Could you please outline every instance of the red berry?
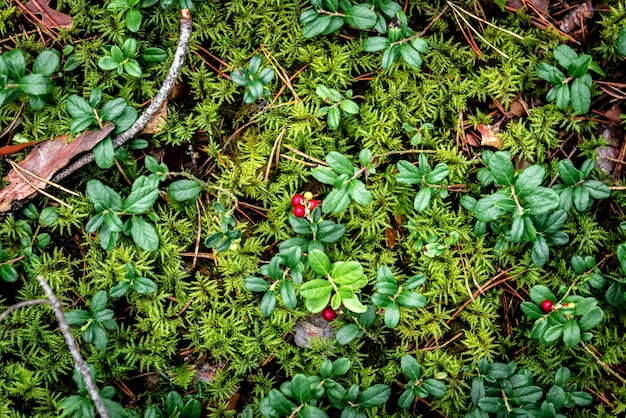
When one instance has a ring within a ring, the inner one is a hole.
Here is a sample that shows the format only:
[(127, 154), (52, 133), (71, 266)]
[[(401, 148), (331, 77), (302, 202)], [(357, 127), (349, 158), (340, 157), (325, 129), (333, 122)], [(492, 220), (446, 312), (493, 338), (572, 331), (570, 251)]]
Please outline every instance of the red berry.
[(336, 314), (334, 310), (330, 307), (326, 307), (322, 312), (322, 317), (327, 321), (331, 321), (335, 319), (337, 315)]
[(299, 218), (301, 218), (305, 216), (306, 212), (306, 210), (304, 206), (300, 205), (295, 205), (292, 211), (295, 216)]
[(319, 204), (319, 202), (317, 200), (313, 199), (309, 201), (308, 202), (308, 207), (310, 210), (314, 210)]
[(550, 300), (545, 299), (541, 304), (541, 308), (545, 313), (549, 313), (552, 310), (553, 306), (553, 302)]
[(303, 205), (304, 197), (300, 194), (296, 194), (292, 197), (291, 202), (293, 206), (301, 206)]

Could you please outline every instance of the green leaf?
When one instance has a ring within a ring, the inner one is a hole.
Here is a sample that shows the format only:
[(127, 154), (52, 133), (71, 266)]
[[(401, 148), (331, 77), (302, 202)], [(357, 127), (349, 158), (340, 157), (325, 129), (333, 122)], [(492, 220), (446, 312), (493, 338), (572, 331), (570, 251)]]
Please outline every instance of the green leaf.
[(82, 325), (86, 323), (91, 317), (90, 311), (82, 310), (75, 309), (65, 313), (66, 320), (69, 325)]
[(566, 66), (569, 77), (578, 78), (585, 74), (588, 70), (592, 60), (591, 56), (586, 54), (582, 54), (575, 59), (571, 61), (567, 67)]
[(400, 55), (399, 50), (399, 45), (393, 45), (386, 49), (383, 55), (382, 60), (382, 66), (384, 70), (390, 69), (394, 62), (398, 59)]
[(580, 329), (575, 319), (570, 319), (564, 324), (563, 329), (563, 339), (567, 347), (572, 347), (576, 345), (580, 342)]
[(499, 217), (507, 213), (516, 210), (516, 206), (515, 202), (506, 190), (501, 190), (493, 194), (480, 199), (476, 204), (475, 213), (477, 219), (482, 222), (491, 222), (495, 220)]
[(521, 172), (518, 176), (515, 182), (515, 192), (519, 197), (523, 197), (529, 194), (534, 192), (537, 187), (540, 186), (545, 176), (545, 167), (538, 165), (532, 165)]
[(489, 160), (488, 164), (487, 164), (497, 184), (504, 185), (513, 185), (514, 181), (514, 168), (512, 163), (508, 154), (500, 151), (494, 153)]
[(122, 55), (123, 53), (124, 58), (128, 59), (133, 58), (137, 50), (137, 41), (133, 38), (127, 38), (123, 43), (121, 49)]
[(397, 164), (398, 171), (398, 175), (396, 177), (397, 181), (402, 184), (409, 184), (409, 185), (422, 183), (423, 178), (418, 168), (414, 165), (408, 161), (404, 160), (400, 160)]
[(549, 255), (549, 248), (547, 242), (543, 236), (537, 236), (536, 240), (532, 243), (531, 257), (533, 262), (536, 266), (541, 267), (547, 262)]
[(115, 157), (115, 150), (112, 142), (109, 136), (102, 141), (97, 144), (93, 149), (94, 158), (96, 163), (100, 168), (105, 169), (113, 166)]
[(408, 291), (402, 291), (398, 296), (396, 300), (401, 306), (408, 308), (421, 308), (426, 306), (427, 300), (423, 295), (416, 293)]
[(274, 409), (282, 416), (286, 416), (290, 414), (297, 407), (294, 403), (290, 401), (279, 391), (273, 388), (268, 395), (269, 405)]
[(328, 111), (327, 120), (328, 128), (331, 130), (336, 130), (338, 127), (340, 122), (341, 116), (339, 109), (336, 107), (331, 107)]
[(551, 211), (552, 210), (557, 208), (559, 204), (559, 196), (555, 191), (549, 188), (540, 186), (535, 189), (533, 193), (524, 196), (525, 203), (524, 208), (529, 215), (536, 215)]
[(365, 40), (362, 45), (362, 50), (366, 52), (375, 52), (383, 50), (388, 48), (391, 44), (388, 38), (384, 37), (377, 36), (373, 37), (370, 37)]
[(595, 199), (605, 199), (609, 197), (611, 192), (609, 188), (604, 184), (596, 180), (587, 180), (582, 185), (589, 195)]
[(367, 307), (361, 303), (359, 299), (355, 295), (351, 288), (344, 287), (340, 287), (338, 290), (338, 294), (342, 297), (341, 301), (346, 308), (352, 312), (359, 313), (363, 313), (367, 311)]
[(310, 384), (308, 379), (305, 375), (301, 374), (296, 374), (291, 381), (291, 391), (293, 396), (290, 396), (294, 399), (300, 404), (308, 402), (311, 397), (311, 389)]
[(282, 300), (285, 306), (290, 309), (295, 309), (297, 305), (297, 301), (295, 291), (292, 282), (289, 280), (283, 280), (280, 282), (279, 289)]
[(333, 170), (339, 174), (345, 174), (351, 176), (355, 173), (355, 168), (347, 157), (340, 153), (335, 151), (331, 151), (326, 157), (326, 161)]
[(595, 327), (601, 323), (603, 319), (603, 310), (599, 307), (594, 307), (586, 312), (578, 321), (578, 325), (581, 331), (588, 331)]
[(81, 97), (77, 95), (70, 95), (66, 102), (66, 108), (68, 112), (71, 116), (75, 118), (83, 116), (83, 118), (87, 116), (93, 118), (93, 109), (86, 100)]
[(438, 380), (434, 379), (426, 379), (423, 383), (423, 388), (432, 395), (436, 397), (442, 397), (446, 394), (447, 389), (446, 385)]
[(302, 408), (298, 414), (298, 418), (328, 418), (328, 414), (324, 411), (318, 407), (307, 404)]
[(317, 299), (326, 297), (327, 296), (329, 297), (331, 292), (333, 288), (331, 283), (327, 280), (323, 279), (315, 279), (306, 282), (300, 287), (299, 292), (301, 296), (308, 299), (309, 298)]
[(331, 23), (331, 16), (325, 15), (318, 15), (317, 17), (310, 21), (305, 24), (302, 30), (303, 37), (308, 39), (312, 38), (321, 34), (328, 28)]
[(260, 309), (263, 315), (267, 317), (271, 316), (275, 308), (276, 304), (276, 294), (270, 290), (265, 293), (261, 301)]
[(577, 58), (578, 58), (578, 54), (570, 47), (567, 45), (561, 45), (556, 47), (553, 53), (555, 60), (564, 68), (568, 68), (571, 62)]
[(247, 71), (241, 69), (230, 73), (230, 75), (231, 81), (235, 82), (237, 85), (242, 86), (247, 86), (250, 81), (249, 75)]
[(353, 200), (361, 205), (366, 206), (370, 204), (373, 198), (371, 192), (368, 190), (363, 182), (357, 179), (352, 179), (347, 186), (347, 190), (349, 195)]
[(399, 45), (399, 52), (404, 61), (412, 67), (417, 69), (420, 68), (423, 62), (419, 52), (412, 47), (409, 43), (403, 43)]
[(45, 50), (39, 54), (33, 64), (32, 71), (34, 73), (41, 74), (45, 76), (49, 77), (55, 74), (60, 68), (60, 56), (57, 51), (49, 50)]
[(362, 265), (358, 262), (354, 261), (350, 261), (344, 262), (335, 263), (330, 274), (333, 279), (337, 284), (342, 285), (352, 285), (361, 280), (364, 276), (363, 269)]
[(265, 279), (257, 277), (248, 277), (243, 280), (244, 287), (245, 287), (249, 290), (256, 292), (264, 292), (270, 289), (270, 285)]
[(347, 191), (347, 186), (339, 189), (335, 189), (330, 192), (324, 200), (322, 206), (322, 211), (325, 213), (331, 212), (334, 213), (339, 213), (346, 209), (349, 205), (351, 201), (350, 196)]
[(340, 345), (346, 345), (355, 339), (363, 337), (363, 333), (360, 329), (357, 324), (349, 324), (344, 326), (337, 331), (335, 337), (337, 341)]
[(311, 170), (311, 175), (317, 180), (324, 184), (328, 184), (333, 185), (336, 180), (338, 176), (333, 170), (327, 167), (321, 166)]
[(137, 277), (133, 282), (132, 286), (135, 291), (139, 293), (144, 293), (146, 294), (155, 292), (158, 286), (151, 280), (147, 278), (143, 277)]
[(409, 355), (404, 355), (401, 359), (401, 368), (403, 372), (408, 378), (410, 380), (416, 381), (420, 379), (422, 371), (422, 369), (418, 362), (413, 356)]
[(153, 225), (149, 223), (141, 216), (134, 216), (130, 218), (130, 233), (136, 245), (140, 248), (147, 251), (156, 251), (159, 246), (159, 237), (156, 230)]
[(104, 104), (100, 112), (100, 115), (103, 120), (109, 121), (113, 121), (119, 116), (123, 113), (126, 108), (127, 104), (125, 99), (121, 98), (116, 98)]
[(195, 201), (202, 189), (202, 188), (198, 182), (192, 180), (182, 179), (184, 180), (179, 180), (172, 183), (168, 186), (167, 191), (168, 196), (174, 200), (180, 202), (191, 201)]
[(591, 93), (589, 87), (580, 79), (575, 79), (572, 83), (570, 88), (571, 96), (571, 103), (572, 107), (577, 114), (586, 114), (589, 110), (591, 102)]
[(312, 270), (318, 274), (322, 275), (326, 275), (330, 272), (331, 262), (327, 255), (322, 251), (313, 249), (308, 256), (308, 261), (310, 266)]
[(391, 393), (391, 390), (389, 386), (382, 384), (376, 384), (361, 393), (358, 397), (358, 402), (361, 407), (365, 408), (369, 408), (382, 405), (388, 400)]
[(0, 277), (5, 281), (11, 283), (15, 282), (17, 280), (18, 276), (17, 270), (12, 266), (8, 264), (0, 264)]
[(545, 286), (541, 285), (536, 285), (531, 288), (529, 295), (531, 299), (535, 304), (540, 305), (545, 300), (549, 300), (556, 304), (557, 301), (556, 297), (550, 289)]
[(385, 326), (392, 329), (398, 326), (400, 318), (400, 309), (398, 304), (395, 301), (386, 308), (384, 316), (384, 320)]
[(434, 192), (434, 189), (430, 187), (423, 187), (416, 195), (414, 201), (414, 208), (418, 213), (426, 209)]
[(345, 226), (335, 223), (331, 221), (323, 221), (318, 224), (317, 235), (317, 239), (324, 243), (332, 243), (336, 242), (344, 236), (345, 232)]
[(142, 76), (142, 71), (140, 66), (138, 62), (134, 59), (130, 59), (123, 64), (124, 71), (130, 75), (134, 77), (139, 78)]
[(562, 84), (557, 87), (554, 91), (556, 100), (557, 107), (563, 110), (569, 105), (570, 101), (570, 87), (566, 84)]
[(143, 49), (139, 56), (143, 61), (150, 63), (156, 63), (164, 61), (167, 57), (167, 52), (160, 48), (153, 47), (149, 48)]
[(537, 65), (536, 69), (536, 73), (538, 77), (544, 80), (556, 85), (560, 85), (565, 79), (565, 75), (557, 68), (551, 65), (542, 62)]
[(6, 68), (6, 71), (11, 78), (16, 79), (21, 79), (25, 74), (26, 69), (26, 65), (24, 57), (22, 51), (18, 48), (16, 48), (1, 54), (3, 61)]
[(90, 180), (87, 184), (86, 192), (88, 198), (94, 206), (96, 212), (102, 212), (109, 209), (116, 211), (121, 211), (122, 205), (122, 199), (114, 190), (97, 180)]
[(340, 103), (340, 109), (349, 114), (354, 115), (359, 113), (359, 106), (353, 101), (349, 99), (342, 99)]
[(125, 17), (125, 23), (127, 28), (132, 32), (137, 32), (141, 26), (142, 18), (141, 12), (137, 9), (131, 8), (126, 12)]
[(365, 30), (373, 28), (376, 24), (377, 16), (375, 12), (365, 5), (358, 4), (349, 8), (345, 12), (345, 21), (350, 25), (359, 29)]
[(102, 70), (107, 71), (111, 71), (117, 69), (120, 65), (120, 61), (116, 60), (114, 57), (110, 56), (104, 56), (98, 61), (98, 65)]
[(426, 183), (431, 184), (441, 184), (443, 181), (449, 174), (449, 170), (446, 164), (440, 163), (435, 166), (433, 170), (426, 174), (425, 179)]
[(159, 192), (155, 182), (146, 176), (140, 176), (133, 184), (131, 193), (130, 193), (125, 202), (123, 209), (124, 213), (129, 214), (141, 214), (151, 210), (159, 196)]
[(569, 159), (559, 160), (558, 167), (559, 175), (561, 179), (565, 184), (569, 185), (573, 185), (582, 179), (582, 172), (575, 168), (573, 164)]
[(113, 298), (117, 298), (121, 297), (126, 294), (130, 287), (130, 284), (127, 282), (121, 282), (114, 286), (109, 290), (109, 296)]
[(412, 47), (419, 52), (423, 54), (427, 52), (428, 50), (428, 43), (423, 38), (417, 37), (418, 38), (414, 38), (411, 42)]
[(406, 389), (401, 395), (398, 400), (398, 407), (405, 409), (410, 407), (413, 403), (415, 399), (415, 395), (411, 389)]
[(531, 404), (540, 400), (544, 396), (544, 392), (540, 387), (536, 386), (526, 386), (513, 389), (511, 393), (510, 392), (511, 401), (518, 405), (525, 404)]

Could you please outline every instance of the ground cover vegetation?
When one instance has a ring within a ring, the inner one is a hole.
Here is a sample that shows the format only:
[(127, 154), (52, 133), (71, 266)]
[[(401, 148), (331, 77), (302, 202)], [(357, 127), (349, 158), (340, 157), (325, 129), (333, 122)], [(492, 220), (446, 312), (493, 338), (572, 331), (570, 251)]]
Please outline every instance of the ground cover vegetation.
[(624, 188), (624, 57), (626, 53), (626, 2), (444, 0), (395, 2), (390, 0), (178, 0), (57, 0), (5, 0), (0, 16), (0, 262), (0, 417), (286, 417), (621, 417), (626, 413), (626, 224)]

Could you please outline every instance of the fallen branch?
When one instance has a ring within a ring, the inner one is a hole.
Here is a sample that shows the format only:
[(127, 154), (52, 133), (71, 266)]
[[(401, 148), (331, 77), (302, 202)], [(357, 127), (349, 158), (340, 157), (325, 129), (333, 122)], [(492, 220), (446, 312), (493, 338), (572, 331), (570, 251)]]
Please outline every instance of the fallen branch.
[(88, 392), (101, 418), (109, 418), (108, 412), (100, 395), (97, 387), (88, 370), (86, 361), (83, 359), (71, 333), (61, 306), (60, 302), (46, 281), (43, 276), (37, 276), (37, 280), (44, 291), (49, 302), (54, 311), (60, 330), (64, 338), (77, 368), (83, 377)]
[(17, 303), (14, 304), (8, 307), (5, 311), (0, 314), (0, 322), (1, 322), (13, 311), (23, 307), (36, 305), (38, 304), (49, 303), (48, 299), (36, 299), (34, 300), (29, 300)]
[[(133, 125), (126, 131), (112, 139), (113, 145), (116, 148), (124, 144), (144, 129), (147, 123), (152, 119), (168, 96), (172, 88), (176, 82), (183, 66), (191, 35), (192, 25), (189, 9), (181, 9), (180, 34), (178, 44), (171, 67), (161, 87), (146, 110), (142, 113)], [(81, 168), (94, 161), (94, 154), (90, 152), (86, 154), (70, 165), (55, 175), (53, 182), (59, 182)]]

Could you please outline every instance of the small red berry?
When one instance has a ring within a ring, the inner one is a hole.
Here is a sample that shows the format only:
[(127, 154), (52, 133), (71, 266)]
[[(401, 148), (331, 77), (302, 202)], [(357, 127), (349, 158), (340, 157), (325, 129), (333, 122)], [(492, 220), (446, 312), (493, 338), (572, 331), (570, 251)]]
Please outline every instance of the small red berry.
[(322, 318), (329, 322), (335, 319), (337, 315), (336, 314), (334, 310), (330, 307), (326, 307), (322, 312)]
[(296, 194), (292, 197), (291, 202), (293, 206), (296, 206), (303, 205), (303, 203), (304, 197), (300, 194)]
[(541, 304), (541, 308), (545, 313), (549, 313), (552, 309), (553, 307), (553, 303), (551, 300), (545, 299)]
[(308, 201), (308, 206), (309, 210), (314, 210), (319, 204), (319, 202), (317, 200), (313, 199)]
[(292, 211), (292, 212), (296, 217), (301, 218), (305, 216), (306, 212), (306, 210), (304, 206), (300, 205), (295, 205)]

